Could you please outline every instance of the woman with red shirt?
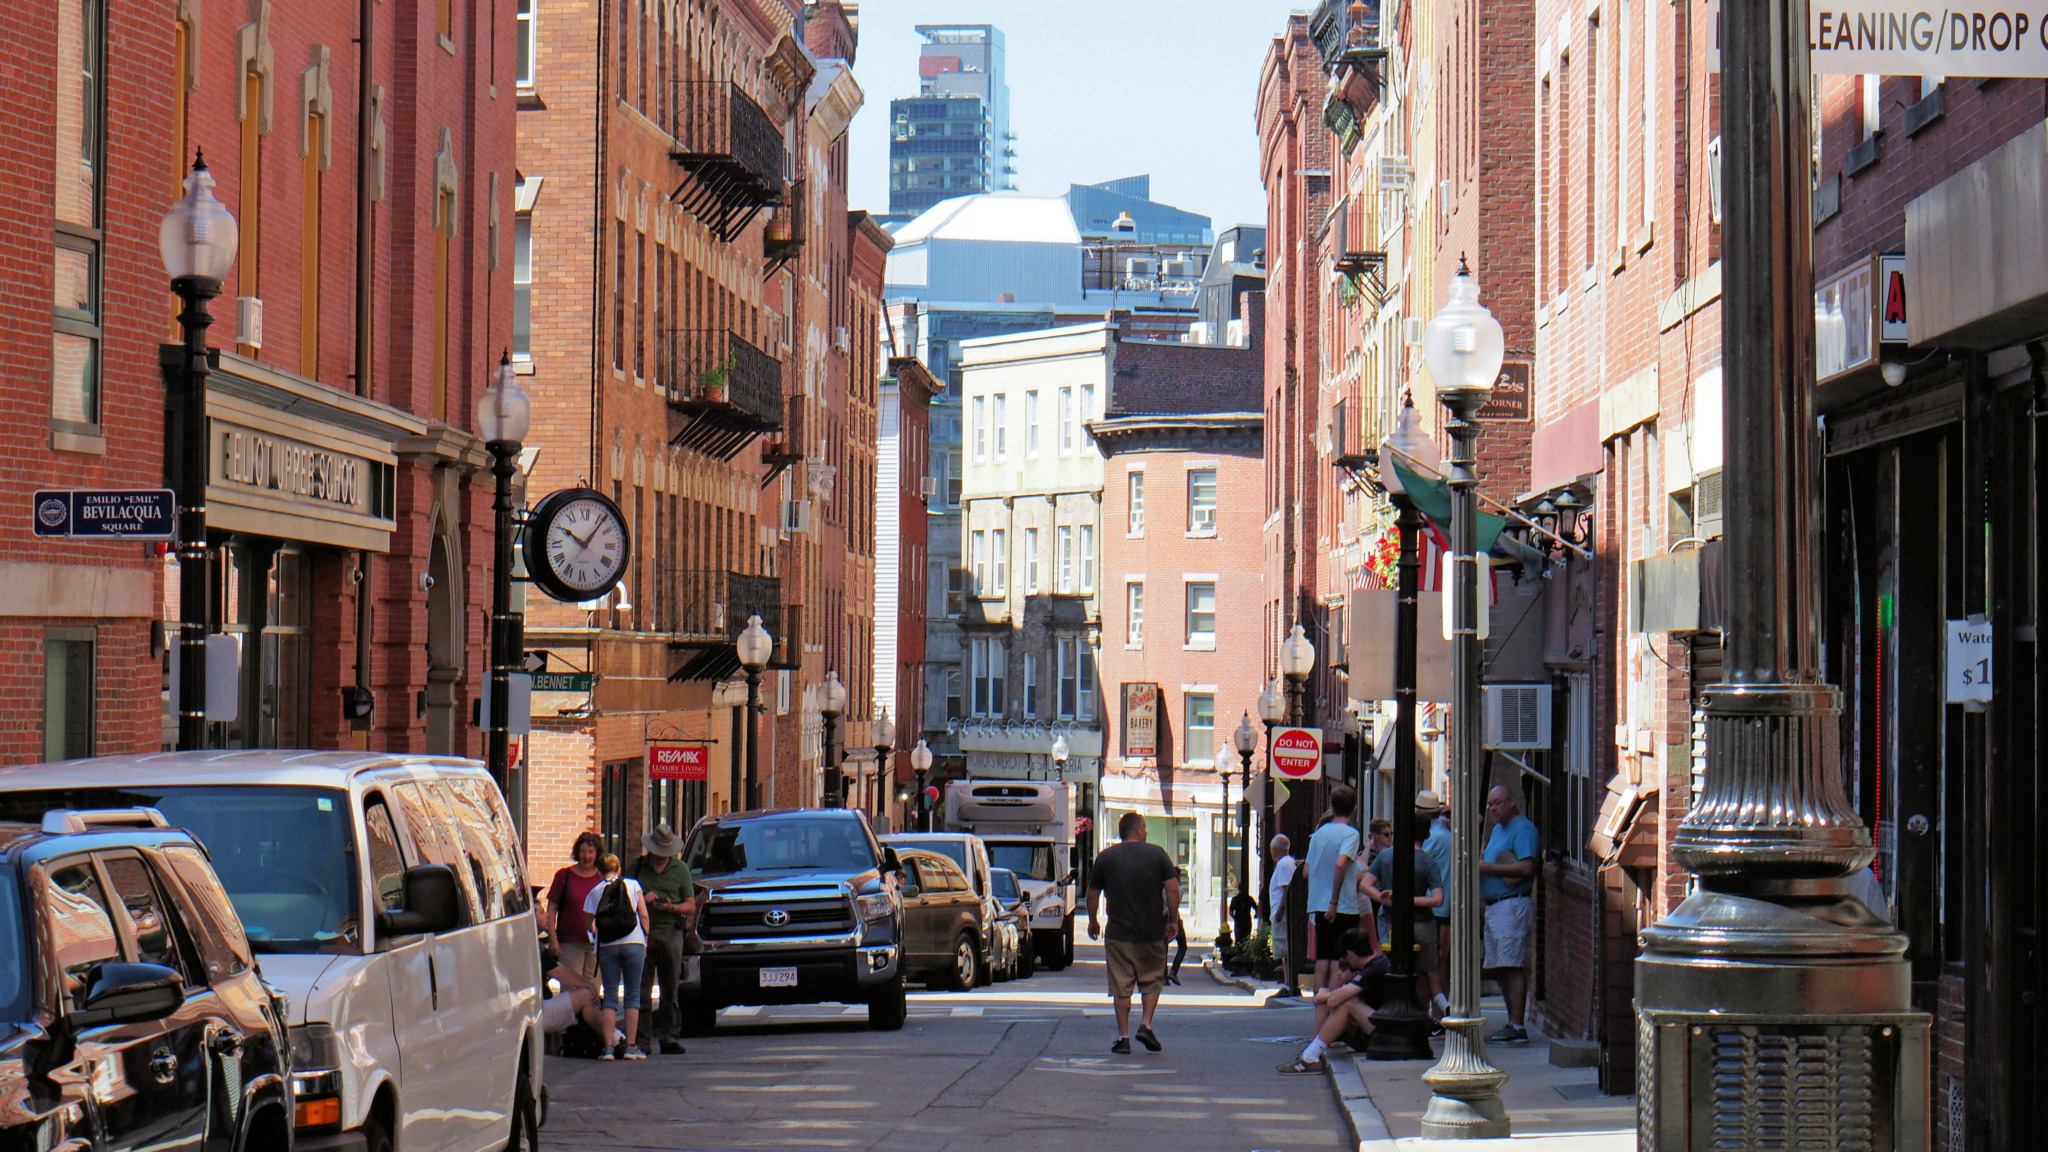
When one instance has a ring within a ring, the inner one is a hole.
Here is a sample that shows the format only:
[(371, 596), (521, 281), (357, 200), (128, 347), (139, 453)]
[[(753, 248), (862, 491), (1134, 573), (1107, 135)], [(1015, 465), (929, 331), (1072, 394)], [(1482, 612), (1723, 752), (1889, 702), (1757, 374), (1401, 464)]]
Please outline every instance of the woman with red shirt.
[(595, 979), (598, 973), (597, 956), (591, 938), (589, 918), (584, 908), (588, 894), (602, 883), (604, 877), (596, 865), (604, 844), (596, 833), (587, 831), (577, 837), (572, 847), (572, 865), (560, 869), (555, 875), (548, 890), (542, 925), (549, 932), (562, 966)]

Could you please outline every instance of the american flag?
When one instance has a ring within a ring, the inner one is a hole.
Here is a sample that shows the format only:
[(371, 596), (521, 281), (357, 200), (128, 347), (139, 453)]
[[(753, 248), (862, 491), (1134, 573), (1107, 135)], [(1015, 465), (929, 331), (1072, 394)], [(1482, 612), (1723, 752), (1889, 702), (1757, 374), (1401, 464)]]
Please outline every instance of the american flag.
[[(1450, 569), (1448, 542), (1433, 524), (1425, 524), (1420, 531), (1421, 541), (1421, 565), (1419, 573), (1420, 591), (1442, 592)], [(1395, 586), (1383, 579), (1370, 563), (1361, 563), (1355, 574), (1352, 587), (1356, 590), (1385, 590)], [(1487, 571), (1491, 603), (1498, 600), (1497, 576), (1489, 567)], [(1397, 529), (1388, 528), (1384, 535), (1389, 538), (1397, 537)], [(1377, 551), (1377, 547), (1368, 547), (1367, 552)]]

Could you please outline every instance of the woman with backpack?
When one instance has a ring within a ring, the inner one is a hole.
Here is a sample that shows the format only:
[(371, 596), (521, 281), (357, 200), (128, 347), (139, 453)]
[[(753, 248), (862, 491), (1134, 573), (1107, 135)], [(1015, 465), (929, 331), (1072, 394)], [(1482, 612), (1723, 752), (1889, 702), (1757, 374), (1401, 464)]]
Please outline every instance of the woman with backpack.
[(616, 855), (603, 854), (596, 863), (605, 881), (592, 889), (586, 898), (585, 907), (597, 956), (603, 1002), (603, 1036), (613, 1036), (622, 999), (624, 1003), (623, 1041), (600, 1055), (600, 1060), (647, 1058), (636, 1045), (648, 925), (645, 899), (638, 881), (621, 875), (622, 864)]

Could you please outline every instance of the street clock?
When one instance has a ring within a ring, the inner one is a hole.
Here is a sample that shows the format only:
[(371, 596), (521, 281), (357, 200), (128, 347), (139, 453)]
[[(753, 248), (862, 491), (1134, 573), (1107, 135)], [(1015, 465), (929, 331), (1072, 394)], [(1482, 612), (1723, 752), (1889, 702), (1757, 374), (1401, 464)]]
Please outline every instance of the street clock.
[(598, 600), (613, 590), (623, 578), (631, 553), (631, 536), (619, 507), (608, 497), (591, 488), (572, 488), (555, 492), (543, 498), (530, 515), (524, 535), (524, 561), (530, 578), (545, 594), (559, 601), (574, 603)]

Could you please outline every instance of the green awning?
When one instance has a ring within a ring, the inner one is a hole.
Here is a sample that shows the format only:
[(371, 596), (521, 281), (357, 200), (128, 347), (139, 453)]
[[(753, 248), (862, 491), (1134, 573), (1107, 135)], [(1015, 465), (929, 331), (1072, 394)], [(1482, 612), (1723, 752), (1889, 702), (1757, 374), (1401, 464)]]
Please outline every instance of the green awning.
[[(1386, 461), (1396, 472), (1408, 498), (1422, 515), (1434, 525), (1447, 541), (1451, 539), (1453, 494), (1444, 479), (1420, 472), (1406, 465), (1399, 456), (1390, 453)], [(1506, 524), (1505, 518), (1480, 511), (1477, 522), (1477, 547), (1479, 554), (1487, 553)]]

